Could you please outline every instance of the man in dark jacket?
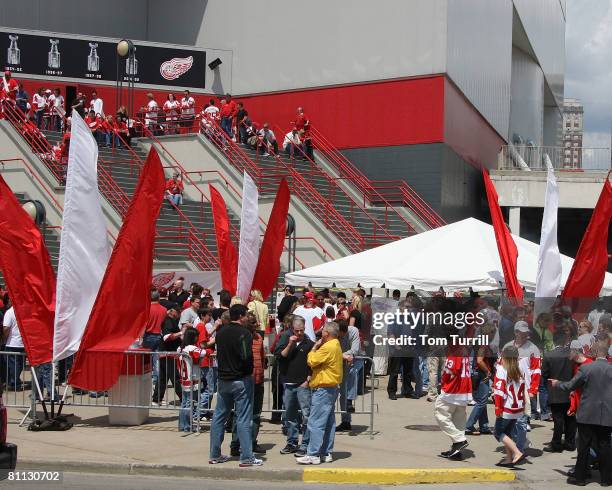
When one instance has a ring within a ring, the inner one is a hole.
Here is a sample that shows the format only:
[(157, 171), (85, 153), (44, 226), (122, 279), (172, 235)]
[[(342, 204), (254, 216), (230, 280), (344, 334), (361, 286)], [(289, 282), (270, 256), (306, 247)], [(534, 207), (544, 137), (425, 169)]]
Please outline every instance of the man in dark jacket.
[(612, 458), (610, 445), (612, 429), (612, 364), (608, 362), (607, 358), (609, 343), (605, 341), (596, 343), (594, 351), (596, 359), (593, 363), (582, 365), (574, 377), (569, 382), (561, 382), (551, 378), (551, 385), (569, 393), (582, 386), (582, 393), (577, 413), (578, 431), (578, 451), (574, 475), (568, 478), (567, 483), (581, 486), (585, 485), (587, 476), (589, 452), (591, 445), (595, 449), (598, 455), (601, 485), (612, 485)]
[[(165, 395), (168, 380), (172, 381), (178, 401), (182, 396), (182, 389), (176, 366), (175, 357), (168, 357), (160, 354), (158, 380), (155, 386), (153, 396), (153, 405), (161, 405)], [(167, 315), (161, 327), (162, 342), (159, 347), (159, 352), (176, 352), (180, 346), (182, 337), (182, 332), (178, 324), (180, 313), (179, 308), (175, 306), (168, 309)]]
[[(550, 452), (575, 451), (576, 417), (568, 415), (570, 404), (569, 392), (564, 391), (557, 387), (552, 387), (549, 392), (548, 400), (552, 414), (554, 425), (553, 436), (549, 446), (544, 448), (544, 451)], [(542, 379), (555, 379), (563, 382), (571, 380), (573, 375), (574, 364), (570, 357), (570, 350), (567, 344), (567, 338), (563, 331), (556, 331), (553, 337), (555, 348), (551, 351), (545, 353), (542, 365)], [(565, 441), (561, 440), (565, 435)], [(542, 407), (543, 412), (546, 407)]]
[(282, 299), (280, 303), (277, 308), (277, 315), (280, 323), (282, 323), (286, 314), (290, 311), (292, 306), (298, 299), (294, 294), (294, 288), (291, 286), (286, 286), (284, 290), (285, 295)]
[[(310, 408), (311, 393), (308, 384), (311, 372), (307, 362), (307, 356), (315, 343), (305, 334), (305, 319), (299, 316), (294, 316), (292, 324), (292, 331), (285, 333), (286, 338), (281, 341), (275, 351), (279, 364), (279, 371), (284, 381), (284, 401), (287, 430), (287, 444), (280, 452), (284, 454), (296, 453), (299, 457), (305, 455), (309, 440), (307, 425)], [(298, 410), (301, 410), (303, 427), (305, 427), (301, 443), (298, 447), (300, 420)]]
[(248, 310), (245, 305), (235, 304), (229, 310), (231, 323), (218, 331), (216, 335), (216, 342), (218, 370), (218, 399), (211, 424), (210, 437), (210, 464), (219, 464), (228, 461), (229, 457), (221, 454), (221, 447), (224, 437), (225, 425), (233, 407), (235, 408), (236, 424), (236, 429), (240, 446), (240, 467), (261, 466), (263, 462), (253, 456), (251, 428), (253, 409), (253, 366), (252, 335), (246, 327)]

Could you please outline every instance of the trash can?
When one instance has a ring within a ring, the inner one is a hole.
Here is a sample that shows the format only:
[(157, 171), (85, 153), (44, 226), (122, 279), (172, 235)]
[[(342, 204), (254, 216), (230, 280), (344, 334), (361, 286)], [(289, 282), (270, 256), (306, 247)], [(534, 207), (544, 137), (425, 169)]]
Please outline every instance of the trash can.
[(152, 375), (151, 360), (151, 352), (146, 349), (134, 349), (124, 354), (122, 367), (120, 376), (117, 382), (109, 391), (109, 405), (125, 405), (121, 407), (109, 406), (109, 424), (114, 425), (124, 425), (131, 426), (143, 424), (148, 418), (151, 398)]

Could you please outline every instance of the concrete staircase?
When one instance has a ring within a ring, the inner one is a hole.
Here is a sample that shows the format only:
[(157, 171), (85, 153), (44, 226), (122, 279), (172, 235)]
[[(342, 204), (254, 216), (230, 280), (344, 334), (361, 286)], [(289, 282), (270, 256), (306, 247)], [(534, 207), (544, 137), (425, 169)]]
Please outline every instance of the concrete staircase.
[[(342, 184), (318, 165), (301, 158), (291, 159), (281, 151), (278, 158), (287, 166), (294, 169), (318, 191), (365, 239), (366, 249), (387, 243), (394, 240), (415, 234), (415, 230), (409, 228), (406, 222), (397, 215), (392, 213), (386, 213), (384, 208), (373, 207), (357, 201), (357, 196), (352, 196)], [(242, 149), (265, 173), (278, 171), (278, 161), (272, 156), (265, 157), (253, 149), (240, 145)]]
[[(51, 261), (52, 266), (54, 271), (57, 272), (60, 249), (60, 234), (58, 229), (49, 229), (43, 228), (41, 230)], [(30, 199), (26, 194), (17, 192), (15, 194), (18, 200), (22, 204)], [(5, 285), (4, 278), (0, 270), (0, 284)]]
[[(192, 256), (189, 245), (188, 233), (195, 233), (204, 243), (211, 254), (216, 258), (217, 249), (210, 203), (190, 200), (185, 198), (180, 209), (189, 222), (179, 215), (176, 211), (168, 202), (164, 201), (157, 223), (156, 253), (155, 258), (160, 261), (190, 260)], [(140, 172), (140, 165), (132, 153), (124, 149), (115, 149), (99, 147), (99, 158), (104, 161), (105, 168), (119, 187), (127, 197), (131, 198), (135, 190)], [(138, 139), (133, 139), (132, 148), (135, 154), (144, 162), (148, 154), (138, 143)], [(45, 132), (47, 138), (53, 145), (62, 136), (57, 133)], [(228, 212), (231, 221), (234, 226), (239, 227), (239, 218)], [(167, 178), (171, 173), (166, 169)]]

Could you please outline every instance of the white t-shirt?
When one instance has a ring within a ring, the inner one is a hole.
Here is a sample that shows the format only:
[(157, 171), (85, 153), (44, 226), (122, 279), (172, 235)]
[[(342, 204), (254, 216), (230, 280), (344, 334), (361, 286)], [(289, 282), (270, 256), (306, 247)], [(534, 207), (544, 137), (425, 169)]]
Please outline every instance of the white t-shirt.
[(149, 124), (157, 122), (157, 118), (158, 114), (157, 115), (158, 106), (157, 102), (155, 100), (151, 100), (147, 103), (146, 107), (147, 111), (145, 114), (145, 124)]
[(322, 309), (318, 307), (308, 308), (304, 306), (299, 306), (294, 310), (293, 314), (303, 317), (305, 320), (305, 333), (312, 341), (316, 341), (316, 339), (313, 321), (315, 318), (320, 320), (324, 315), (324, 313)]
[(42, 110), (46, 107), (47, 101), (44, 96), (40, 95), (36, 92), (33, 96), (33, 102), (34, 110)]
[(195, 102), (194, 98), (190, 96), (191, 97), (183, 97), (181, 100), (181, 108), (182, 114), (186, 115), (190, 115), (195, 114)]
[(4, 316), (3, 323), (3, 327), (10, 328), (9, 333), (6, 344), (7, 347), (19, 348), (23, 348), (24, 346), (20, 331), (17, 322), (13, 306), (6, 311)]
[(103, 100), (100, 98), (95, 98), (97, 99), (92, 99), (90, 103), (90, 108), (94, 111), (96, 115), (104, 116), (103, 107)]

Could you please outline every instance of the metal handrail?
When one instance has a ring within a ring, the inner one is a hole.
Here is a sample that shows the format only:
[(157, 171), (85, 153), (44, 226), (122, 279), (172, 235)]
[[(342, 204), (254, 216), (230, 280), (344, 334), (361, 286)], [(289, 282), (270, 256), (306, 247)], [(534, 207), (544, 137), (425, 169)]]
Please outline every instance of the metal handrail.
[[(143, 126), (143, 136), (151, 139), (171, 158), (175, 165), (173, 168), (178, 168), (179, 171), (187, 177), (189, 184), (193, 186), (200, 194), (202, 204), (205, 200), (210, 203), (210, 199), (189, 176), (188, 174), (209, 172), (210, 171), (201, 171), (187, 172), (185, 169), (169, 150), (162, 143), (144, 123)], [(239, 242), (240, 236), (238, 228), (230, 221), (229, 225), (230, 229), (230, 233), (235, 243)], [(237, 190), (229, 183), (229, 179), (220, 172), (215, 170), (210, 172), (217, 172), (222, 177), (226, 184), (230, 185), (233, 191), (240, 199), (242, 198), (241, 193)], [(295, 259), (302, 269), (305, 268), (304, 263), (295, 256)], [(260, 217), (258, 217), (259, 221), (265, 226), (267, 226), (266, 222)], [(284, 250), (288, 251), (287, 247), (283, 245)]]
[[(125, 193), (117, 184), (110, 173), (106, 169), (107, 162), (99, 156), (99, 163), (98, 167), (99, 177), (99, 187), (101, 192), (114, 209), (118, 211), (121, 217), (125, 217), (129, 204), (129, 199)], [(49, 142), (39, 130), (36, 131), (40, 138), (36, 138), (37, 144), (35, 148), (25, 135), (27, 131), (23, 129), (22, 122), (26, 120), (22, 112), (17, 108), (9, 104), (4, 104), (5, 114), (13, 126), (26, 140), (34, 150), (42, 150), (43, 154), (48, 155), (52, 155), (52, 148)], [(204, 242), (195, 233), (189, 234), (189, 240), (196, 241), (203, 251), (200, 251), (199, 258), (206, 257), (206, 261), (195, 260), (202, 269), (214, 270), (218, 268), (218, 261), (208, 250)], [(57, 168), (52, 163), (57, 163), (54, 158), (50, 159), (42, 158), (40, 153), (38, 153), (39, 158), (51, 171), (60, 183), (64, 182), (64, 171), (57, 172)], [(185, 220), (195, 228), (189, 219), (182, 212), (182, 211), (171, 203), (179, 216), (179, 220)]]
[[(352, 182), (362, 191), (365, 199), (366, 195), (371, 202), (372, 196), (376, 196), (376, 200), (380, 200), (396, 212), (400, 216), (399, 212), (378, 192), (375, 186), (376, 181), (372, 181), (366, 176), (343, 154), (315, 127), (311, 125), (310, 129), (312, 137), (317, 149), (334, 165), (341, 174), (348, 175), (353, 178)], [(411, 208), (424, 223), (433, 228), (446, 224), (444, 220), (433, 210), (429, 204), (424, 201), (404, 180), (396, 180), (397, 184), (401, 185), (405, 190), (406, 201), (407, 207)]]

